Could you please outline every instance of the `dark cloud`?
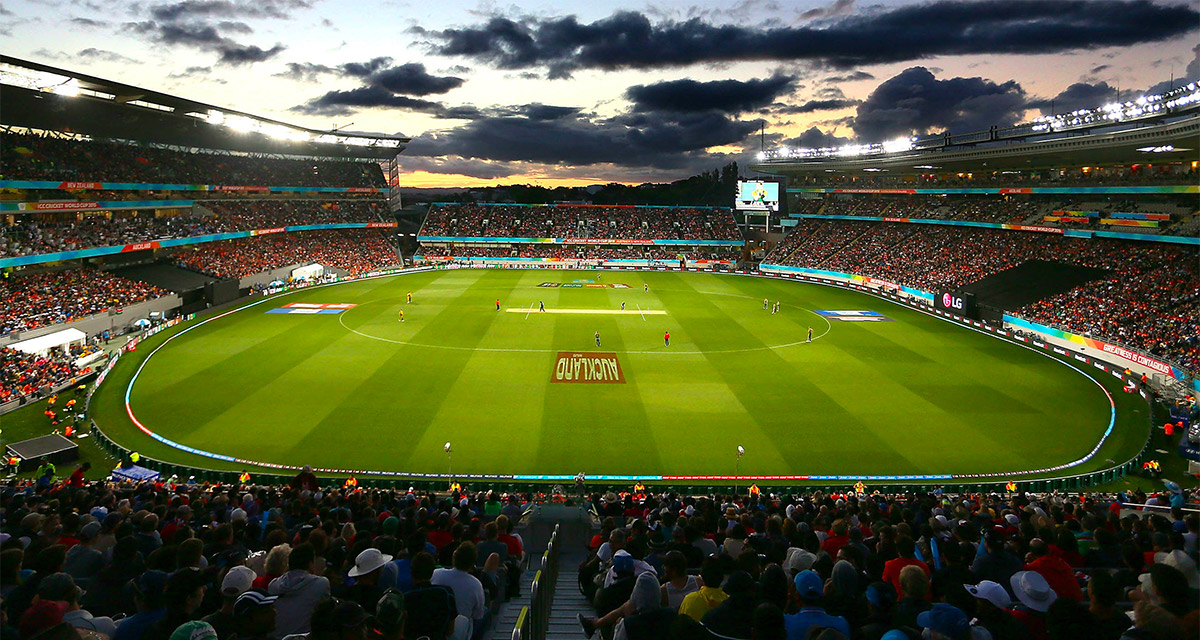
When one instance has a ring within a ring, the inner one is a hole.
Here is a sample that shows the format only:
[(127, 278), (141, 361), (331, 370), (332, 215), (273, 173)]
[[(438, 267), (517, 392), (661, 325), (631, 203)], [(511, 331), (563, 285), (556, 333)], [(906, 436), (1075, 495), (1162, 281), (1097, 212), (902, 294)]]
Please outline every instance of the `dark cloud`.
[(74, 17), (69, 20), (70, 23), (84, 28), (93, 29), (106, 28), (111, 26), (111, 22), (82, 17)]
[(276, 77), (280, 77), (292, 80), (311, 83), (316, 82), (321, 75), (336, 73), (338, 68), (321, 64), (309, 63), (296, 63), (292, 62), (285, 65), (285, 71), (273, 74), (272, 75)]
[(123, 30), (143, 35), (156, 43), (171, 46), (185, 46), (218, 54), (218, 63), (235, 66), (265, 61), (281, 53), (286, 48), (280, 43), (268, 49), (264, 49), (256, 45), (241, 44), (225, 36), (214, 25), (182, 24), (167, 24), (154, 21), (126, 23)]
[(850, 143), (849, 139), (829, 133), (823, 131), (814, 125), (799, 136), (789, 139), (783, 141), (783, 146), (798, 148), (816, 148), (835, 147)]
[(993, 125), (1008, 125), (1018, 120), (1026, 107), (1026, 93), (1014, 80), (1000, 84), (978, 77), (969, 78), (957, 77), (940, 81), (925, 67), (912, 67), (881, 83), (858, 108), (854, 125), (855, 134), (864, 142), (876, 142), (904, 135), (934, 133), (949, 130), (964, 132), (986, 129)]
[(855, 0), (835, 0), (831, 5), (807, 10), (800, 14), (800, 19), (809, 20), (833, 17), (847, 14), (852, 10)]
[(1090, 69), (1089, 73), (1093, 74), (1097, 74), (1109, 69), (1113, 67), (1108, 64), (1102, 64), (1094, 67)]
[(159, 5), (150, 8), (150, 15), (157, 20), (169, 22), (176, 22), (188, 20), (225, 19), (236, 17), (257, 18), (273, 18), (282, 19), (290, 17), (292, 11), (311, 7), (313, 3), (308, 0), (256, 0), (252, 2), (236, 2), (229, 0), (185, 0), (178, 2)]
[(1186, 4), (1161, 5), (1149, 0), (1061, 0), (1057, 2), (1013, 2), (1009, 0), (941, 0), (831, 18), (816, 25), (760, 27), (710, 23), (701, 18), (653, 23), (644, 13), (624, 11), (590, 23), (582, 23), (574, 16), (555, 18), (530, 17), (519, 20), (496, 16), (478, 25), (434, 31), (419, 28), (415, 31), (433, 39), (432, 53), (465, 57), (506, 69), (546, 68), (552, 78), (567, 77), (576, 69), (647, 69), (722, 62), (826, 60), (839, 67), (906, 61), (940, 55), (1050, 53), (1161, 41), (1194, 31), (1200, 23), (1200, 11)]
[(830, 76), (824, 79), (824, 82), (829, 83), (836, 83), (856, 81), (872, 80), (877, 77), (867, 71), (857, 70), (846, 74)]
[(825, 100), (810, 100), (797, 105), (789, 105), (781, 106), (775, 109), (775, 113), (784, 114), (799, 114), (810, 113), (820, 111), (841, 109), (859, 105), (861, 101), (844, 99), (827, 99)]
[(355, 62), (343, 64), (340, 68), (345, 74), (357, 77), (365, 77), (377, 72), (388, 67), (392, 63), (392, 58), (388, 57), (377, 57), (368, 61), (359, 63)]
[(733, 114), (745, 112), (767, 106), (779, 97), (792, 91), (794, 78), (790, 76), (778, 75), (765, 79), (754, 79), (746, 81), (726, 80), (703, 82), (687, 79), (667, 81), (649, 85), (635, 85), (626, 90), (625, 96), (639, 109), (682, 112), (700, 112), (712, 110)]
[(185, 78), (200, 75), (206, 75), (212, 72), (212, 67), (208, 66), (190, 66), (183, 70), (184, 71), (169, 74), (168, 77), (174, 79)]
[(737, 144), (759, 128), (760, 121), (737, 121), (715, 111), (704, 113), (685, 113), (670, 117), (659, 114), (626, 114), (610, 119), (593, 119), (579, 115), (540, 120), (529, 117), (504, 116), (480, 118), (457, 128), (430, 132), (414, 139), (404, 156), (458, 156), (469, 159), (505, 162), (526, 162), (557, 166), (584, 166), (610, 164), (626, 167), (650, 167), (658, 169), (681, 169), (705, 158), (711, 163), (711, 155), (704, 151), (707, 147)]
[(398, 95), (380, 86), (364, 86), (355, 89), (330, 91), (302, 105), (292, 107), (292, 111), (314, 115), (346, 115), (362, 108), (394, 108), (427, 113), (438, 113), (446, 108), (440, 103)]
[(419, 63), (408, 63), (399, 66), (380, 69), (369, 74), (366, 79), (369, 84), (379, 86), (400, 94), (416, 96), (422, 96), (434, 94), (442, 94), (460, 86), (465, 82), (462, 78), (450, 76), (434, 76), (426, 72), (424, 65)]
[(1051, 99), (1043, 99), (1031, 100), (1028, 104), (1029, 108), (1041, 110), (1042, 115), (1061, 114), (1081, 109), (1091, 109), (1116, 100), (1116, 88), (1105, 82), (1101, 82), (1094, 84), (1080, 82), (1072, 84)]
[(138, 60), (111, 51), (91, 47), (80, 50), (76, 55), (77, 57), (93, 61), (101, 61), (114, 63), (133, 64), (138, 64)]
[(416, 156), (406, 153), (401, 158), (401, 166), (405, 172), (415, 172), (422, 171), (435, 174), (454, 175), (463, 175), (481, 179), (492, 179), (501, 178), (521, 173), (523, 169), (518, 168), (519, 163), (501, 162), (494, 162), (462, 158), (458, 156), (435, 157), (423, 156)]

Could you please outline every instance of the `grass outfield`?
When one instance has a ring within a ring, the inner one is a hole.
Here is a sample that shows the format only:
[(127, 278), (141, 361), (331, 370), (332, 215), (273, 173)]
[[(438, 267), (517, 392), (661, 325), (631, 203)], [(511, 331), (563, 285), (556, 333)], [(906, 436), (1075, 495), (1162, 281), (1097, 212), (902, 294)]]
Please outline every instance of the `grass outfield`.
[[(281, 295), (203, 325), (172, 341), (145, 364), (130, 393), (132, 410), (145, 426), (169, 439), (199, 449), (272, 463), (435, 473), (448, 470), (442, 443), (454, 442), (454, 473), (678, 475), (733, 474), (736, 446), (747, 449), (739, 470), (742, 475), (995, 473), (1056, 466), (1087, 455), (1110, 424), (1109, 398), (1091, 377), (1046, 356), (854, 291), (763, 278), (675, 273), (603, 272), (602, 285), (625, 284), (629, 289), (541, 287), (596, 279), (596, 271), (451, 270), (367, 280)], [(124, 394), (138, 363), (175, 330), (154, 337), (125, 357), (93, 400), (93, 416), (111, 438), (155, 458), (211, 468), (242, 468), (169, 448), (138, 431), (125, 414)], [(1148, 434), (1144, 403), (1119, 391), (1120, 383), (1103, 373), (1098, 378), (1118, 403), (1117, 429), (1094, 459), (1069, 472), (1097, 469), (1135, 454)], [(625, 380), (623, 384), (551, 383), (559, 351), (615, 352)], [(827, 322), (811, 310), (874, 310), (893, 322)], [(297, 315), (265, 312), (293, 303), (358, 305), (339, 314)], [(538, 313), (539, 299), (551, 310), (593, 310), (605, 313)], [(762, 310), (764, 297), (783, 303), (778, 315)], [(663, 315), (617, 314), (623, 301), (627, 311), (653, 310)], [(817, 336), (812, 344), (803, 342), (809, 325)]]

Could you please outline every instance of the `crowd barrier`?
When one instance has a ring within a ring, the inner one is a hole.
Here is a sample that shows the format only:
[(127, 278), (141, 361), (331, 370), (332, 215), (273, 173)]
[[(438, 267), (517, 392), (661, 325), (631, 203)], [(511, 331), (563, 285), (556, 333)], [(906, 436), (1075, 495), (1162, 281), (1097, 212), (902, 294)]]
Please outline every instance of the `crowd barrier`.
[[(999, 490), (1012, 481), (1020, 491), (1040, 492), (1082, 490), (1112, 482), (1141, 471), (1150, 443), (1150, 425), (1158, 423), (1157, 408), (1148, 390), (1138, 385), (1137, 393), (1148, 405), (1147, 435), (1139, 452), (1125, 461), (1099, 471), (1022, 480), (1008, 473), (901, 476), (832, 476), (810, 475), (780, 476), (670, 476), (654, 475), (634, 476), (604, 475), (587, 477), (588, 487), (596, 491), (623, 490), (637, 482), (648, 482), (660, 487), (691, 494), (709, 494), (727, 491), (730, 484), (755, 484), (777, 493), (797, 493), (817, 490), (846, 492), (856, 482), (868, 482), (870, 491), (900, 493), (929, 490), (933, 485), (950, 494)], [(445, 474), (317, 468), (313, 470), (324, 477), (342, 478), (354, 474), (360, 486), (384, 489), (442, 490), (455, 480), (474, 490), (485, 488), (508, 492), (519, 491), (551, 496), (564, 494), (562, 487), (574, 481), (574, 475)], [(1066, 350), (978, 321), (931, 309), (928, 299), (893, 290), (881, 290), (850, 280), (834, 280), (806, 273), (770, 273), (778, 265), (763, 265), (764, 273), (732, 272), (737, 275), (797, 280), (850, 289), (885, 299), (1001, 339), (1061, 355)], [(211, 469), (162, 461), (141, 456), (140, 464), (160, 472), (166, 479), (175, 476), (181, 481), (192, 478), (197, 482), (237, 484), (240, 471)], [(149, 436), (184, 451), (254, 467), (253, 482), (257, 484), (287, 484), (293, 475), (257, 471), (263, 467), (289, 471), (299, 470), (298, 466), (261, 463), (204, 452), (174, 443), (143, 428)], [(1118, 367), (1075, 353), (1074, 359), (1103, 371), (1128, 384), (1137, 384), (1136, 379)], [(131, 451), (110, 439), (93, 421), (92, 430), (99, 445), (113, 456), (123, 460)], [(1103, 441), (1085, 458), (1056, 468), (1023, 472), (1027, 474), (1061, 470), (1089, 460), (1099, 449)], [(628, 270), (678, 271), (680, 269), (624, 267)], [(370, 278), (391, 274), (367, 274)]]
[(530, 604), (522, 609), (511, 636), (512, 640), (543, 640), (547, 635), (555, 588), (559, 571), (559, 525), (556, 523), (546, 550), (541, 557), (541, 567), (533, 579), (530, 596)]

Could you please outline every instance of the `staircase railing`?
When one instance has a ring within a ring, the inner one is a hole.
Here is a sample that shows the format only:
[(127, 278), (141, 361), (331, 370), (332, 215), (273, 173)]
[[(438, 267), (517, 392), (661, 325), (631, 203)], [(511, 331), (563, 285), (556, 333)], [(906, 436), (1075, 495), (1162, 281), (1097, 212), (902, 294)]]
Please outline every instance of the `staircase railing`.
[(514, 640), (544, 640), (548, 630), (550, 613), (553, 603), (553, 596), (558, 575), (558, 564), (559, 551), (558, 547), (559, 525), (556, 524), (546, 549), (541, 558), (541, 567), (535, 575), (532, 583), (530, 595), (530, 605), (523, 608), (519, 615), (511, 637)]

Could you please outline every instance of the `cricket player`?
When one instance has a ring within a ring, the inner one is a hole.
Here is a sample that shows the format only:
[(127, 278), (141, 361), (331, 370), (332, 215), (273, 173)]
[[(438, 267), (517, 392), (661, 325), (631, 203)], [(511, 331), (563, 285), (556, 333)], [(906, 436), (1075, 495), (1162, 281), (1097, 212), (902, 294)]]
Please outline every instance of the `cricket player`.
[(496, 311), (500, 311), (500, 300), (498, 299), (495, 300), (495, 305)]
[(404, 312), (403, 310), (399, 310), (398, 315), (398, 321), (402, 323), (405, 321), (404, 316)]
[(623, 300), (621, 303), (621, 310), (624, 311), (626, 303)]
[(543, 301), (539, 300), (539, 312), (545, 312), (544, 303)]
[(648, 292), (648, 284), (646, 283), (645, 282), (643, 286), (644, 292)]
[(665, 331), (664, 334), (664, 340), (665, 346), (669, 346), (670, 335), (669, 331)]
[(811, 326), (809, 326), (807, 332), (807, 342), (811, 343), (813, 336), (813, 330)]
[(595, 341), (596, 347), (601, 347), (601, 341), (600, 334), (597, 330), (595, 333)]
[(407, 303), (411, 304), (412, 300), (412, 292), (408, 292), (406, 296), (406, 303)]
[(767, 311), (769, 304), (769, 300), (765, 297), (763, 301), (763, 305), (762, 309)]

